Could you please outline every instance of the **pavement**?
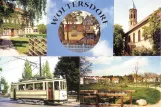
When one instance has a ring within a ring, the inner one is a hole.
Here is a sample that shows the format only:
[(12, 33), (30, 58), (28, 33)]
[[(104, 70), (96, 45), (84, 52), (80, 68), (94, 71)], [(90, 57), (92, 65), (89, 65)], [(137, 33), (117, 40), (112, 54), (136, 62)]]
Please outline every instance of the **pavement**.
[(20, 104), (16, 101), (11, 100), (8, 98), (0, 98), (0, 107), (80, 107), (79, 102), (74, 102), (68, 103), (61, 105), (39, 105), (25, 104)]
[(14, 48), (12, 42), (11, 42), (9, 37), (3, 38), (1, 36), (0, 41), (0, 56), (20, 56), (19, 52)]

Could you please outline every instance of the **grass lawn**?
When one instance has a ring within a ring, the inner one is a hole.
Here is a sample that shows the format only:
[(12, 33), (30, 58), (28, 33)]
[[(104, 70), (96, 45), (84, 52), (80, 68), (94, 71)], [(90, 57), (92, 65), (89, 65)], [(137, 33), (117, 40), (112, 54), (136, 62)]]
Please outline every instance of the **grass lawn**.
[[(136, 100), (143, 99), (144, 99), (150, 104), (155, 104), (161, 99), (161, 95), (160, 91), (159, 91), (155, 89), (150, 88), (138, 87), (117, 87), (115, 86), (113, 87), (105, 85), (104, 87), (104, 85), (92, 84), (89, 84), (85, 85), (80, 85), (80, 90), (133, 90), (137, 91), (132, 94), (133, 100), (133, 104), (137, 103), (136, 102)], [(130, 103), (129, 98), (125, 98), (124, 101), (125, 104), (129, 104)], [(117, 98), (116, 103), (120, 103), (120, 100), (118, 99)]]
[(11, 40), (13, 44), (17, 51), (21, 54), (28, 54), (29, 49), (27, 48), (29, 47), (28, 43), (29, 39), (27, 38), (19, 37), (17, 38), (11, 38)]

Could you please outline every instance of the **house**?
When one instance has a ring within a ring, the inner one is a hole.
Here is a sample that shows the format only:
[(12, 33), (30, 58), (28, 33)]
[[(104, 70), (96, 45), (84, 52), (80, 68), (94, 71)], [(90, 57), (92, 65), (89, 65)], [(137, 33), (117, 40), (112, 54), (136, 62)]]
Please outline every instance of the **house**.
[(118, 77), (112, 77), (112, 82), (115, 83), (119, 83), (120, 82)]
[[(0, 16), (2, 17), (2, 21), (1, 26), (2, 30), (0, 32), (0, 36), (10, 36), (12, 37), (21, 35), (30, 34), (37, 34), (39, 33), (37, 29), (38, 28), (33, 27), (32, 28), (28, 17), (23, 15), (24, 11), (22, 9), (18, 8), (14, 8), (14, 13), (11, 13), (10, 17), (8, 17)], [(4, 2), (3, 5), (3, 6), (7, 6)]]

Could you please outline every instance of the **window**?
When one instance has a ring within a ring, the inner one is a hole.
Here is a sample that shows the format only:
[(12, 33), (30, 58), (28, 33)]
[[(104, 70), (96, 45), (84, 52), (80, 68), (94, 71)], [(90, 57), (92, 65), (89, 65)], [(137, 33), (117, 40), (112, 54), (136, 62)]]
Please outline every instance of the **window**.
[(135, 19), (135, 15), (134, 13), (134, 17)]
[(43, 90), (43, 83), (35, 83), (35, 90)]
[(133, 33), (133, 43), (135, 43), (135, 33)]
[(25, 84), (21, 84), (23, 85), (19, 85), (19, 90), (22, 91), (20, 90), (25, 90)]
[(140, 29), (138, 32), (138, 43), (141, 39), (140, 35), (141, 36), (140, 34)]
[(55, 81), (54, 84), (54, 86), (55, 90), (59, 90), (59, 81)]
[(33, 90), (33, 84), (26, 84), (26, 90)]
[(131, 39), (129, 34), (128, 41), (131, 42)]
[(16, 85), (11, 85), (11, 91), (15, 91), (13, 90), (16, 89)]
[(63, 81), (60, 81), (60, 89), (63, 90)]

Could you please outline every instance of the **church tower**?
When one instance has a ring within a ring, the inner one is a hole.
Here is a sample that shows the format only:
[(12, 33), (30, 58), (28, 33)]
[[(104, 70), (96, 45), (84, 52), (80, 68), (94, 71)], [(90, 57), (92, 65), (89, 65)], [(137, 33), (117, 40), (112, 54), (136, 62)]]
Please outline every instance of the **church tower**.
[(129, 11), (129, 29), (133, 27), (133, 26), (137, 24), (137, 10), (135, 6), (134, 1), (132, 0), (132, 6)]

